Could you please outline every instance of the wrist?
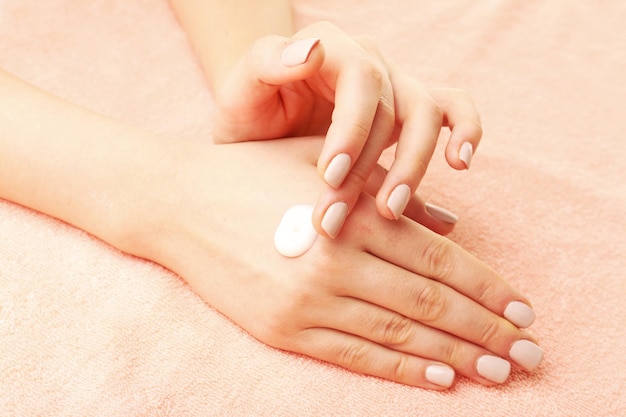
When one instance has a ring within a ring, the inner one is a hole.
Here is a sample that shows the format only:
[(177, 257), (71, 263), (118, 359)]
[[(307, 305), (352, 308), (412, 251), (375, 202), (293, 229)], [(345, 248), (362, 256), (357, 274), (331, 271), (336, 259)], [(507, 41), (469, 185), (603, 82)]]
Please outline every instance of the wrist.
[(183, 182), (182, 178), (187, 162), (185, 143), (156, 137), (143, 143), (142, 154), (136, 165), (128, 167), (129, 171), (123, 176), (127, 179), (124, 184), (120, 184), (120, 191), (115, 199), (118, 214), (110, 221), (111, 233), (105, 240), (117, 248), (127, 253), (163, 264), (162, 259), (167, 253), (168, 242), (174, 241), (179, 228), (178, 217), (186, 195), (181, 189)]

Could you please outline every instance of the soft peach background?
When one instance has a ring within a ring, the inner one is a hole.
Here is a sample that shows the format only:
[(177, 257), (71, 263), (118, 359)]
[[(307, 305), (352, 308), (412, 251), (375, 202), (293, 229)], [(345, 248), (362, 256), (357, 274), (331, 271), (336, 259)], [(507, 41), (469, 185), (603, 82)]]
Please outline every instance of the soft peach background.
[[(451, 238), (489, 262), (532, 298), (539, 318), (532, 328), (546, 350), (546, 359), (536, 375), (515, 372), (507, 385), (489, 389), (461, 379), (449, 393), (435, 393), (358, 375), (307, 358), (276, 351), (256, 341), (198, 299), (178, 278), (156, 265), (124, 255), (77, 229), (10, 203), (0, 200), (0, 414), (4, 416), (58, 415), (63, 416), (306, 415), (439, 416), (626, 416), (626, 208), (626, 30), (626, 3), (615, 1), (410, 1), (309, 0), (296, 2), (299, 24), (327, 18), (352, 33), (377, 37), (386, 54), (428, 85), (451, 85), (470, 90), (481, 110), (486, 134), (469, 172), (454, 172), (445, 165), (440, 148), (420, 191), (425, 198), (456, 211), (462, 218)], [(207, 140), (210, 136), (212, 99), (184, 35), (164, 0), (44, 1), (0, 0), (0, 66), (69, 100), (158, 133), (183, 139)]]

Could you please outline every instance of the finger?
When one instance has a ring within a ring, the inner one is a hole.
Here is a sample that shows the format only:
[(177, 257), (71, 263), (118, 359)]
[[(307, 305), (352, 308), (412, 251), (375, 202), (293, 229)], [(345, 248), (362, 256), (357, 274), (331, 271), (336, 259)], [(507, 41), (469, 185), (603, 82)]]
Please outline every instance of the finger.
[[(402, 125), (393, 163), (377, 197), (377, 207), (380, 214), (389, 219), (398, 219), (402, 214), (411, 196), (417, 188), (428, 166), (435, 148), (442, 124), (442, 113), (431, 97), (423, 91), (417, 88), (409, 88), (413, 84), (408, 81), (398, 84), (401, 89), (396, 88), (396, 99), (397, 119)], [(411, 98), (404, 96), (411, 93)]]
[(427, 389), (440, 390), (446, 389), (452, 384), (454, 377), (454, 371), (447, 365), (431, 360), (418, 357), (390, 349), (359, 337), (327, 328), (310, 328), (300, 332), (288, 349), (338, 365), (351, 371), (381, 378), (403, 384)]
[(385, 70), (376, 64), (355, 42), (352, 52), (331, 63), (327, 63), (327, 72), (335, 73), (335, 95), (334, 100), (335, 106), (332, 116), (332, 122), (327, 133), (326, 140), (318, 161), (318, 169), (327, 184), (334, 188), (340, 187), (356, 162), (369, 139), (371, 130), (381, 102), (389, 108), (393, 110), (393, 101), (392, 90)]
[(351, 297), (341, 297), (331, 306), (320, 312), (316, 320), (320, 327), (332, 328), (348, 334), (357, 336), (396, 351), (427, 359), (434, 360), (449, 365), (461, 375), (465, 376), (485, 385), (492, 385), (497, 382), (501, 383), (508, 375), (511, 365), (497, 360), (502, 368), (489, 373), (476, 366), (484, 356), (495, 356), (492, 352), (447, 333), (422, 324), (398, 313)]
[[(520, 330), (507, 320), (495, 314), (467, 297), (440, 283), (409, 272), (385, 261), (381, 261), (379, 266), (374, 265), (370, 269), (382, 272), (354, 277), (349, 282), (337, 279), (335, 293), (369, 302), (400, 314), (428, 326), (456, 336), (494, 353), (500, 357), (511, 359), (529, 371), (535, 370), (542, 358), (542, 351), (534, 342), (533, 338)], [(523, 348), (523, 356), (518, 355), (516, 351)], [(359, 282), (358, 286), (352, 285), (355, 279)]]
[[(497, 315), (505, 317), (512, 323), (519, 327), (528, 327), (534, 319), (534, 313), (527, 298), (514, 288), (492, 269), (472, 255), (445, 237), (430, 232), (420, 225), (403, 218), (396, 222), (386, 221), (378, 216), (368, 216), (367, 209), (372, 204), (371, 200), (362, 199), (362, 203), (356, 207), (364, 212), (350, 218), (352, 230), (359, 231), (365, 227), (369, 230), (381, 230), (366, 241), (361, 243), (367, 251), (406, 270), (438, 281), (460, 292)], [(363, 221), (367, 224), (358, 224)]]
[[(336, 106), (333, 115), (333, 119), (320, 160), (321, 164), (327, 154), (335, 154), (330, 164), (324, 170), (324, 178), (329, 185), (319, 199), (314, 209), (313, 222), (319, 232), (332, 238), (337, 237), (342, 225), (364, 188), (372, 171), (385, 147), (394, 125), (393, 94), (389, 80), (382, 76), (371, 77), (371, 72), (361, 70), (348, 80), (338, 84)], [(341, 169), (336, 170), (335, 161), (340, 161)], [(382, 87), (375, 81), (382, 77)], [(353, 165), (355, 155), (359, 157)]]
[(482, 126), (479, 113), (474, 103), (467, 93), (460, 90), (442, 88), (429, 90), (429, 92), (443, 112), (444, 118), (444, 123), (450, 127), (451, 131), (450, 137), (446, 149), (445, 156), (450, 166), (456, 169), (469, 169), (474, 154), (479, 144), (482, 134)]
[[(219, 128), (214, 130), (222, 133), (213, 138), (217, 143), (235, 142), (241, 140), (265, 139), (283, 136), (289, 133), (290, 121), (296, 116), (287, 114), (282, 109), (285, 101), (291, 99), (289, 89), (278, 94), (281, 86), (308, 78), (317, 72), (324, 62), (325, 52), (318, 38), (298, 39), (291, 39), (278, 36), (269, 36), (258, 39), (237, 64), (223, 86), (217, 91), (217, 102), (221, 110), (216, 122)], [(251, 118), (258, 117), (259, 112), (266, 114), (275, 114), (276, 123), (269, 122), (270, 127), (275, 126), (284, 129), (260, 137), (253, 132), (242, 131), (242, 121), (246, 119), (248, 113)], [(227, 125), (233, 124), (232, 129)]]
[[(443, 235), (450, 233), (454, 228), (458, 220), (458, 216), (450, 211), (431, 203), (426, 203), (416, 194), (411, 195), (403, 214), (407, 217), (425, 226), (436, 233)], [(388, 173), (382, 166), (376, 165), (371, 174), (365, 189), (365, 192), (374, 197), (379, 191)]]

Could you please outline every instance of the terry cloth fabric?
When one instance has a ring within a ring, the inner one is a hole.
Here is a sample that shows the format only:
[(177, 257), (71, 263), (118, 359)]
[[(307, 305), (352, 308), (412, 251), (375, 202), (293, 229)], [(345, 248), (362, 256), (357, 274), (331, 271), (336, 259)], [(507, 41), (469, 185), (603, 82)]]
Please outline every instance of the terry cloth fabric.
[[(507, 384), (489, 389), (461, 378), (449, 392), (437, 393), (352, 373), (302, 356), (278, 351), (256, 341), (193, 294), (179, 278), (155, 264), (127, 256), (83, 232), (12, 203), (0, 201), (0, 416), (511, 416), (626, 416), (626, 176), (626, 30), (626, 2), (514, 1), (414, 1), (308, 0), (294, 4), (298, 25), (328, 19), (350, 33), (374, 36), (385, 55), (427, 85), (455, 86), (470, 91), (482, 113), (485, 135), (468, 173), (452, 171), (443, 161), (443, 138), (419, 191), (424, 198), (459, 213), (461, 220), (450, 237), (494, 267), (531, 298), (538, 317), (532, 329), (545, 351), (545, 360), (535, 375), (515, 370)], [(212, 98), (187, 40), (166, 2), (153, 0), (48, 0), (44, 2), (0, 0), (0, 66), (32, 83), (80, 105), (166, 136), (197, 140), (210, 140)]]

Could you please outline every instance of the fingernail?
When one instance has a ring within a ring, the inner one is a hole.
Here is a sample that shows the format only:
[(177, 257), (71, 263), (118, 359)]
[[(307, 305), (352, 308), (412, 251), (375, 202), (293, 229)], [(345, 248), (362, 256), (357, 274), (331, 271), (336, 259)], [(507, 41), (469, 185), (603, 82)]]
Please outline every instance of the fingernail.
[(343, 202), (338, 202), (331, 205), (327, 210), (321, 222), (321, 226), (324, 230), (331, 238), (335, 238), (344, 222), (348, 213), (348, 205)]
[(350, 169), (351, 163), (351, 158), (347, 153), (343, 153), (337, 155), (332, 159), (327, 168), (324, 174), (324, 178), (325, 182), (334, 188), (338, 188), (342, 183), (347, 175)]
[(296, 41), (290, 44), (283, 50), (282, 57), (282, 64), (285, 66), (290, 67), (303, 64), (307, 61), (312, 50), (321, 40), (316, 38), (312, 38), (310, 39), (305, 39)]
[(455, 373), (453, 369), (447, 366), (443, 365), (429, 365), (426, 370), (425, 376), (428, 381), (434, 384), (445, 387), (450, 387), (453, 382), (455, 377)]
[(458, 216), (452, 212), (439, 206), (429, 203), (425, 203), (425, 206), (428, 213), (435, 218), (444, 222), (452, 224), (456, 224), (458, 221)]
[(473, 146), (472, 144), (468, 142), (464, 142), (461, 147), (459, 153), (459, 159), (464, 162), (465, 166), (466, 164), (466, 169), (469, 169), (473, 155)]
[(503, 314), (506, 319), (515, 325), (521, 328), (527, 328), (534, 322), (535, 318), (535, 314), (533, 310), (527, 305), (519, 301), (514, 301), (509, 303), (505, 309)]
[(482, 355), (477, 362), (477, 371), (479, 375), (491, 381), (498, 383), (502, 383), (506, 381), (510, 373), (511, 366), (509, 362), (499, 357), (490, 355)]
[(390, 195), (387, 201), (387, 205), (393, 214), (396, 220), (401, 216), (409, 201), (411, 196), (411, 190), (409, 186), (405, 184), (397, 185)]
[(510, 357), (518, 364), (529, 371), (534, 371), (539, 365), (543, 358), (543, 351), (539, 346), (528, 340), (519, 340), (513, 344), (509, 352)]

